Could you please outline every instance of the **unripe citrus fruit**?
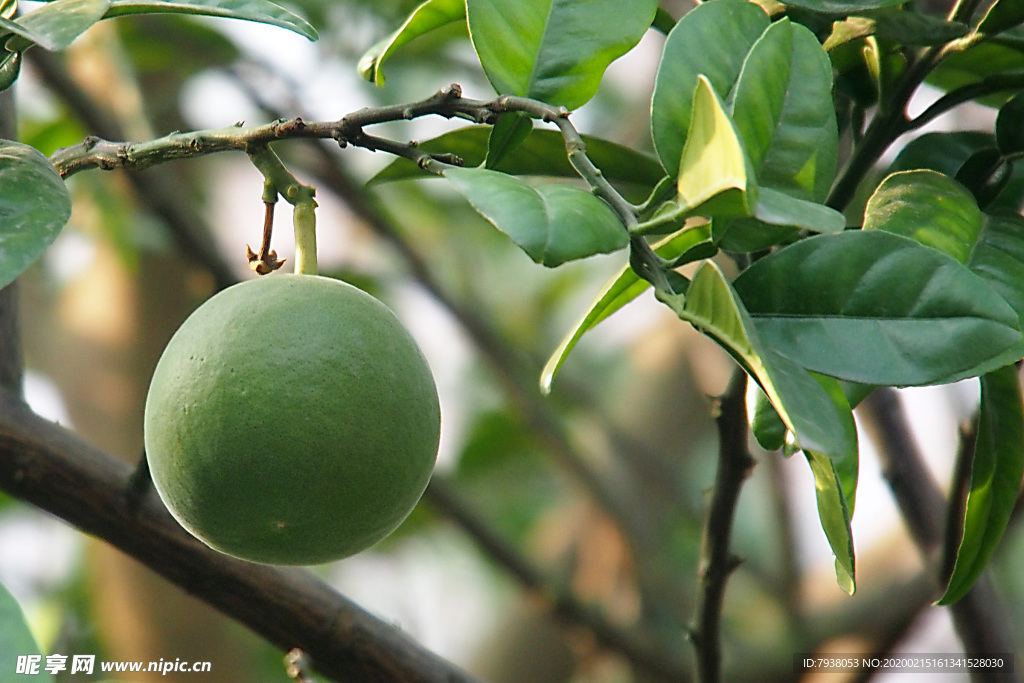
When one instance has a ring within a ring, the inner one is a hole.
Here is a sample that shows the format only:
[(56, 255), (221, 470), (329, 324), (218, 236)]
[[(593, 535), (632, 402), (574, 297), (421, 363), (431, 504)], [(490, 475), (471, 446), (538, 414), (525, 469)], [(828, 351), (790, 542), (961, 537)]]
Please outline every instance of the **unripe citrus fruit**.
[(340, 281), (318, 276), (278, 274), (248, 281), (221, 291), (198, 308), (173, 336), (158, 363), (147, 395), (144, 429), (146, 451), (155, 487), (170, 512), (186, 529), (209, 546), (239, 558), (271, 564), (315, 564), (345, 557), (366, 549), (393, 531), (415, 506), (427, 484), (436, 459), (440, 425), (439, 402), (430, 369), (411, 336), (387, 307), (366, 293)]

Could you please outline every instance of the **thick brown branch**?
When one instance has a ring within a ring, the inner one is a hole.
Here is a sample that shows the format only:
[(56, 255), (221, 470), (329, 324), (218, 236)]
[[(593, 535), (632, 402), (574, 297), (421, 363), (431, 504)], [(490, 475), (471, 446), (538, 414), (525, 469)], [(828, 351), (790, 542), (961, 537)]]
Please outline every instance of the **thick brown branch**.
[(318, 671), (338, 681), (442, 683), (470, 682), (476, 679), (421, 647), (397, 628), (370, 615), (305, 570), (276, 568), (239, 561), (211, 550), (183, 531), (151, 493), (136, 505), (130, 482), (130, 468), (56, 425), (37, 416), (17, 398), (0, 391), (0, 489), (34, 505), (115, 546), (189, 592), (232, 617), (286, 651), (298, 647), (309, 655)]

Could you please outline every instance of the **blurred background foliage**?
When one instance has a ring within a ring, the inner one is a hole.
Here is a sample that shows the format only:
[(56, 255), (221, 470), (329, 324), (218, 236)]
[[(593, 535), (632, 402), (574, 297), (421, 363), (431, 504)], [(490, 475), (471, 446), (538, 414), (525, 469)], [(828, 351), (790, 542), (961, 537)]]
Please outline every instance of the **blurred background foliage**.
[[(601, 283), (622, 265), (622, 254), (545, 271), (495, 231), (443, 184), (428, 179), (362, 187), (390, 159), (364, 152), (287, 142), (276, 147), (299, 176), (318, 187), (322, 270), (366, 288), (392, 306), (422, 344), (438, 380), (445, 415), (437, 482), (401, 529), (369, 553), (314, 570), (345, 593), (441, 654), (491, 681), (656, 681), (614, 648), (602, 647), (586, 624), (552, 615), (557, 596), (569, 594), (615, 628), (636, 633), (667, 661), (686, 661), (705, 492), (714, 475), (713, 397), (724, 389), (732, 366), (720, 351), (646, 298), (615, 315), (582, 343), (547, 399), (536, 388), (541, 366)], [(259, 242), (262, 179), (241, 154), (172, 164), (137, 175), (86, 173), (71, 179), (75, 210), (70, 226), (21, 283), (30, 397), (37, 409), (129, 462), (142, 453), (142, 408), (149, 375), (165, 342), (191, 309), (230, 279), (248, 277), (244, 247)], [(301, 0), (297, 5), (321, 32), (317, 45), (277, 29), (228, 21), (163, 16), (101, 22), (61, 57), (32, 51), (17, 92), (20, 139), (48, 153), (92, 135), (143, 140), (173, 131), (267, 121), (283, 115), (330, 121), (361, 107), (416, 100), (457, 81), (472, 98), (491, 95), (460, 26), (417, 40), (391, 60), (383, 89), (358, 79), (357, 58), (415, 7), (414, 0)], [(829, 550), (817, 522), (806, 468), (763, 451), (744, 491), (733, 546), (743, 561), (729, 584), (724, 619), (727, 680), (794, 680), (793, 651), (956, 651), (945, 612), (932, 608), (921, 561), (900, 522), (867, 448), (855, 527), (861, 590), (849, 599), (834, 584)], [(217, 682), (284, 681), (281, 654), (129, 559), (20, 504), (3, 499), (0, 509), (0, 579), (24, 604), (44, 649), (57, 653), (95, 653), (102, 660), (211, 660)], [(650, 87), (663, 37), (651, 32), (636, 50), (611, 68), (596, 99), (573, 116), (581, 131), (647, 151)], [(977, 388), (970, 384), (905, 394), (937, 479), (947, 483), (956, 427), (973, 410)], [(1017, 627), (1024, 617), (1021, 534), (1011, 530), (993, 571)], [(399, 139), (428, 139), (459, 124), (418, 119), (384, 131)], [(289, 258), (290, 224), (282, 208), (274, 248)], [(524, 562), (545, 585), (530, 585), (509, 566)], [(198, 674), (152, 675), (133, 680), (196, 681)], [(689, 7), (681, 2), (662, 5), (677, 18)]]

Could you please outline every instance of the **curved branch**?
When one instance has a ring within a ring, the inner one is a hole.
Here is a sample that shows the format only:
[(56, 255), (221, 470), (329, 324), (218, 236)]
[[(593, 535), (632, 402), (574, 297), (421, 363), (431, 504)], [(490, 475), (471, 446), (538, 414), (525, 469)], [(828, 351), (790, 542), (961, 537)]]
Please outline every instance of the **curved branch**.
[(1024, 88), (1024, 71), (1014, 71), (994, 75), (948, 92), (933, 103), (920, 114), (905, 124), (903, 133), (919, 128), (959, 105), (978, 98), (1003, 92), (1016, 92)]
[(215, 552), (192, 537), (175, 522), (151, 492), (140, 500), (130, 481), (130, 467), (82, 441), (78, 436), (34, 414), (25, 404), (7, 392), (0, 392), (0, 489), (62, 519), (122, 550), (180, 587), (237, 620), (286, 651), (297, 647), (307, 653), (319, 671), (335, 680), (392, 683), (469, 683), (478, 680), (419, 645), (397, 628), (365, 612), (306, 570), (255, 565)]

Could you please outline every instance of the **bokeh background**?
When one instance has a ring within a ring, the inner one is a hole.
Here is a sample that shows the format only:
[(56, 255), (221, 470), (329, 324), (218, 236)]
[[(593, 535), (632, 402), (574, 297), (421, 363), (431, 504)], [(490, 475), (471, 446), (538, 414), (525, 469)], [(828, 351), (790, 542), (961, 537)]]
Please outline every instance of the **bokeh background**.
[[(585, 337), (546, 398), (538, 390), (539, 369), (602, 283), (624, 264), (623, 253), (548, 270), (534, 264), (439, 181), (428, 179), (362, 187), (390, 158), (360, 150), (286, 142), (275, 147), (299, 177), (317, 188), (321, 269), (372, 291), (392, 307), (421, 344), (437, 378), (444, 410), (438, 477), (443, 489), (519, 556), (541, 571), (554, 590), (570, 592), (624, 630), (644, 621), (672, 656), (689, 657), (684, 631), (692, 612), (705, 492), (712, 482), (716, 443), (710, 398), (723, 391), (732, 367), (726, 356), (646, 295)], [(186, 315), (228, 279), (251, 277), (243, 253), (260, 240), (262, 178), (242, 154), (225, 154), (148, 170), (134, 180), (122, 173), (83, 172), (70, 181), (75, 206), (70, 226), (21, 282), (28, 396), (35, 409), (130, 463), (142, 455), (142, 409), (148, 378), (164, 344)], [(164, 16), (100, 22), (61, 56), (31, 52), (16, 93), (19, 138), (48, 154), (92, 134), (115, 139), (149, 139), (174, 131), (270, 121), (280, 116), (331, 121), (362, 107), (418, 100), (456, 81), (471, 98), (493, 95), (459, 26), (411, 43), (388, 64), (383, 89), (362, 81), (355, 69), (360, 54), (399, 24), (416, 3), (405, 0), (301, 0), (295, 4), (321, 31), (318, 44), (279, 29), (240, 22)], [(743, 492), (733, 545), (744, 561), (729, 582), (724, 619), (728, 681), (794, 681), (793, 651), (955, 653), (959, 647), (944, 609), (932, 608), (923, 563), (905, 531), (865, 432), (858, 507), (854, 522), (860, 591), (849, 598), (834, 583), (831, 553), (817, 522), (812, 479), (803, 461), (755, 450), (757, 465)], [(466, 533), (445, 496), (428, 495), (399, 531), (368, 553), (312, 570), (359, 603), (473, 673), (495, 682), (622, 682), (647, 680), (620, 654), (600, 648), (586, 628), (552, 618), (547, 602), (525, 587)], [(213, 674), (134, 675), (135, 681), (287, 681), (279, 652), (118, 552), (16, 501), (0, 497), (0, 580), (20, 600), (45, 651), (96, 654), (103, 660), (209, 660)], [(611, 67), (596, 99), (572, 116), (580, 131), (649, 150), (648, 107), (663, 36), (651, 31), (636, 49)], [(935, 480), (948, 484), (959, 425), (977, 406), (976, 383), (901, 393)], [(1013, 623), (1015, 644), (1024, 648), (1024, 578), (1019, 571), (1024, 539), (1014, 523), (991, 571)], [(397, 139), (426, 140), (461, 124), (424, 118), (379, 130)], [(935, 122), (940, 127), (991, 126), (991, 113), (978, 109)], [(284, 258), (292, 253), (288, 206), (279, 206), (275, 247)], [(690, 6), (666, 1), (663, 6), (678, 18)], [(182, 250), (182, 235), (191, 235), (204, 249)], [(901, 681), (900, 674), (882, 674), (872, 680)], [(580, 472), (601, 483), (603, 497)]]

